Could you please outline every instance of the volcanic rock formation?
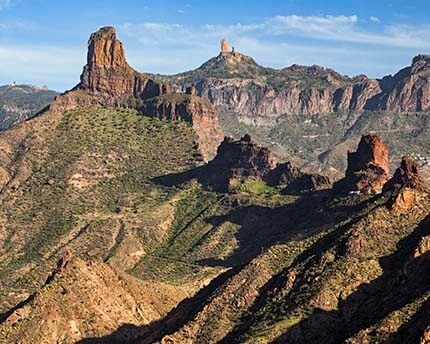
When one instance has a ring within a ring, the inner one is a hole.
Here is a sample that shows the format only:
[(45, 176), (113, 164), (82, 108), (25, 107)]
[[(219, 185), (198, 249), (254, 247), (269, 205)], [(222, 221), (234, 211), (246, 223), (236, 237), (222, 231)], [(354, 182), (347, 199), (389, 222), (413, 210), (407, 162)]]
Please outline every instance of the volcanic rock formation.
[(412, 158), (408, 156), (403, 156), (400, 167), (396, 170), (393, 176), (384, 186), (384, 191), (390, 190), (393, 191), (398, 191), (403, 188), (408, 188), (423, 191), (427, 189), (424, 181), (422, 177), (420, 176), (418, 163)]
[(330, 186), (330, 181), (328, 177), (316, 174), (307, 174), (303, 172), (298, 168), (293, 166), (290, 162), (279, 164), (270, 149), (260, 146), (253, 141), (249, 135), (246, 135), (239, 140), (235, 140), (229, 137), (225, 137), (218, 149), (216, 157), (210, 162), (204, 172), (210, 180), (211, 184), (215, 185), (223, 191), (232, 191), (240, 184), (249, 180), (263, 181), (272, 186), (284, 186), (285, 190), (299, 192), (307, 190), (314, 190), (324, 188)]
[(358, 148), (356, 152), (348, 152), (348, 165), (345, 177), (333, 185), (335, 190), (342, 193), (350, 191), (354, 191), (368, 194), (380, 192), (388, 179), (389, 168), (388, 149), (381, 139), (378, 135), (364, 135), (361, 139)]
[(276, 165), (276, 160), (272, 153), (269, 149), (260, 146), (253, 142), (249, 135), (247, 135), (236, 141), (229, 137), (225, 137), (221, 144), (218, 148), (216, 157), (208, 164), (208, 176), (211, 180), (212, 184), (221, 186), (227, 190), (233, 190), (238, 183), (246, 181), (248, 179), (262, 180), (263, 176), (270, 172)]
[(191, 123), (199, 136), (199, 146), (204, 160), (208, 161), (214, 157), (216, 149), (223, 137), (218, 114), (211, 104), (195, 96), (191, 97), (184, 94), (174, 93), (171, 84), (158, 82), (135, 70), (128, 65), (122, 43), (117, 39), (115, 29), (111, 27), (104, 27), (92, 34), (88, 43), (87, 63), (83, 70), (80, 83), (71, 91), (57, 98), (51, 106), (51, 111), (59, 113), (89, 104), (115, 107), (135, 108), (143, 113), (154, 117), (172, 120), (182, 120)]
[(117, 99), (126, 99), (133, 97), (145, 99), (172, 92), (171, 85), (159, 83), (132, 69), (127, 63), (124, 50), (121, 42), (117, 40), (115, 28), (111, 27), (104, 27), (91, 35), (88, 44), (87, 64), (84, 68), (81, 78), (81, 82), (78, 87), (85, 90), (90, 94)]
[(145, 102), (140, 110), (143, 113), (160, 119), (171, 120), (180, 120), (191, 123), (196, 132), (199, 139), (199, 149), (203, 158), (206, 162), (214, 158), (218, 147), (224, 136), (220, 128), (219, 119), (219, 114), (215, 109), (208, 101), (191, 94), (167, 94), (149, 99)]
[(429, 190), (419, 172), (418, 163), (410, 157), (406, 156), (402, 158), (401, 166), (396, 171), (393, 176), (384, 186), (383, 191), (391, 191), (392, 193), (391, 198), (388, 203), (388, 207), (398, 213), (404, 212), (411, 208), (421, 200), (423, 191), (424, 192)]

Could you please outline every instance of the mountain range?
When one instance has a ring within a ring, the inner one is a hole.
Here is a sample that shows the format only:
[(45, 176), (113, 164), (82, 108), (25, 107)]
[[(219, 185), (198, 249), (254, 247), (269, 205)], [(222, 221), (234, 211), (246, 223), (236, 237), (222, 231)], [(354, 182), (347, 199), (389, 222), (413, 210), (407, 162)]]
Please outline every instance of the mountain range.
[(429, 58), (420, 54), (410, 66), (392, 77), (374, 80), (362, 76), (350, 78), (320, 67), (294, 66), (280, 70), (261, 67), (253, 59), (223, 46), (219, 55), (195, 70), (172, 76), (153, 75), (137, 72), (127, 63), (124, 48), (113, 27), (104, 27), (91, 35), (80, 83), (41, 111), (0, 133), (0, 342), (13, 343), (426, 343), (430, 342), (430, 196), (428, 183), (429, 129)]
[(6, 86), (0, 86), (0, 130), (5, 130), (18, 123), (29, 118), (34, 115), (52, 102), (59, 93), (48, 89), (47, 87), (39, 87), (28, 85), (19, 85), (14, 83)]

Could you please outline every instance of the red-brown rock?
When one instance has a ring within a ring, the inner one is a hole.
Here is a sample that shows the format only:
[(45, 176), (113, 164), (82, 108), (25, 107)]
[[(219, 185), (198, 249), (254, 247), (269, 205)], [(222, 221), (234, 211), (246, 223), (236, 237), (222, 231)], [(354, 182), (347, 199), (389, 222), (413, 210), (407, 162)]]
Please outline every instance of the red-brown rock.
[(239, 140), (235, 140), (226, 136), (218, 148), (216, 157), (209, 163), (204, 173), (209, 181), (215, 188), (222, 191), (226, 191), (234, 189), (236, 184), (243, 182), (249, 179), (260, 180), (271, 170), (276, 167), (276, 160), (270, 150), (253, 142), (249, 135), (246, 135)]
[(193, 95), (187, 94), (166, 94), (159, 97), (155, 97), (150, 99), (145, 102), (140, 110), (146, 114), (161, 119), (173, 121), (180, 120), (191, 123), (198, 137), (199, 149), (205, 162), (212, 160), (215, 157), (217, 149), (224, 136), (223, 132), (219, 123), (219, 114), (215, 109), (208, 101)]
[(193, 125), (198, 137), (199, 148), (204, 159), (208, 161), (214, 157), (217, 147), (224, 137), (219, 121), (219, 115), (210, 103), (192, 94), (196, 92), (191, 87), (188, 95), (184, 94), (174, 93), (171, 85), (156, 81), (136, 71), (128, 65), (122, 43), (117, 39), (115, 29), (111, 27), (104, 27), (92, 34), (88, 43), (87, 63), (81, 76), (81, 82), (72, 90), (58, 97), (50, 107), (51, 112), (60, 113), (71, 110), (79, 106), (92, 105), (133, 108), (138, 110), (147, 115), (168, 120), (183, 120)]
[(218, 149), (216, 157), (205, 168), (203, 172), (205, 182), (211, 184), (221, 191), (232, 191), (240, 184), (249, 180), (265, 181), (269, 186), (283, 186), (285, 191), (299, 192), (309, 190), (315, 190), (325, 188), (331, 185), (328, 177), (323, 176), (316, 174), (308, 174), (293, 166), (290, 162), (279, 164), (269, 148), (262, 147), (253, 141), (249, 135), (246, 135), (239, 140), (235, 140), (229, 137), (225, 137)]
[(136, 71), (128, 65), (122, 43), (117, 39), (114, 27), (104, 27), (91, 35), (88, 44), (87, 64), (84, 68), (81, 78), (81, 82), (78, 87), (86, 91), (90, 94), (106, 97), (112, 97), (112, 100), (125, 99), (132, 97), (145, 99), (171, 92), (172, 88), (170, 85), (157, 82)]
[(345, 193), (351, 191), (357, 191), (366, 194), (376, 193), (382, 191), (384, 185), (388, 179), (389, 169), (389, 155), (387, 146), (383, 142), (381, 138), (377, 135), (366, 135), (362, 137), (356, 152), (348, 152), (348, 165), (345, 178), (335, 183), (334, 187), (336, 191)]

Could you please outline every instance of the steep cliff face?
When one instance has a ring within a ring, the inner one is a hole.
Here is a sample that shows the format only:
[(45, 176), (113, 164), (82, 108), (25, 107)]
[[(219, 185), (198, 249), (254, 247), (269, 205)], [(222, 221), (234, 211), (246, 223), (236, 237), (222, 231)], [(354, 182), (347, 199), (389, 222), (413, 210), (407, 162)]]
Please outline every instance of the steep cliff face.
[(430, 57), (426, 55), (419, 55), (413, 59), (412, 66), (404, 69), (394, 76), (387, 76), (381, 80), (370, 79), (363, 75), (351, 78), (339, 74), (332, 70), (316, 66), (308, 67), (295, 65), (279, 70), (259, 66), (253, 59), (236, 52), (222, 53), (217, 57), (208, 61), (196, 70), (162, 78), (183, 87), (191, 85), (196, 86), (197, 94), (211, 101), (214, 105), (243, 114), (264, 116), (288, 114), (323, 114), (336, 112), (388, 110), (398, 112), (415, 112), (428, 111), (430, 107)]
[(81, 78), (81, 82), (78, 87), (93, 95), (123, 99), (134, 97), (143, 99), (158, 96), (161, 94), (171, 92), (170, 85), (158, 83), (131, 68), (127, 63), (122, 43), (117, 39), (114, 27), (104, 27), (91, 35), (88, 44), (87, 64), (84, 68)]
[(274, 87), (255, 80), (237, 79), (222, 79), (208, 78), (195, 84), (199, 96), (209, 99), (216, 106), (221, 106), (240, 113), (266, 116), (288, 114), (304, 114), (309, 115), (335, 112), (340, 111), (363, 110), (369, 99), (380, 93), (379, 83), (375, 80), (366, 79), (340, 88), (329, 86), (323, 89), (311, 87), (303, 88), (298, 84), (293, 83), (280, 89)]
[(362, 137), (356, 152), (348, 152), (348, 166), (346, 171), (345, 178), (337, 182), (334, 186), (336, 190), (343, 193), (349, 191), (356, 191), (368, 194), (382, 191), (384, 184), (388, 181), (389, 168), (388, 148), (379, 136), (375, 135), (366, 135)]
[(388, 76), (379, 81), (383, 90), (382, 94), (378, 97), (378, 101), (374, 108), (398, 112), (421, 112), (430, 111), (430, 55), (419, 55), (414, 58), (411, 66), (402, 70), (393, 76)]
[(203, 158), (206, 161), (212, 160), (215, 157), (217, 149), (224, 136), (219, 123), (219, 114), (215, 109), (208, 101), (191, 94), (175, 94), (171, 93), (149, 99), (145, 101), (140, 110), (144, 113), (160, 119), (173, 121), (180, 120), (191, 123), (196, 132), (199, 139), (199, 148)]

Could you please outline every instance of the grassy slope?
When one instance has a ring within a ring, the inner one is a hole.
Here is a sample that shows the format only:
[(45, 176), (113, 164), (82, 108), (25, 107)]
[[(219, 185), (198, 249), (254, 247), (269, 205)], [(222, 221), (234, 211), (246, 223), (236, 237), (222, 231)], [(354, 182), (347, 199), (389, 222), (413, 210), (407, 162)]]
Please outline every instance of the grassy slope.
[[(95, 108), (86, 108), (62, 115), (46, 114), (30, 122), (25, 123), (4, 134), (1, 140), (1, 145), (11, 152), (2, 163), (11, 162), (5, 167), (14, 177), (2, 194), (1, 221), (4, 225), (1, 231), (0, 253), (1, 309), (5, 310), (41, 284), (57, 259), (66, 249), (70, 249), (81, 257), (109, 260), (117, 252), (122, 253), (121, 241), (133, 238), (136, 242), (127, 254), (144, 251), (144, 247), (160, 239), (159, 234), (163, 232), (159, 225), (168, 218), (170, 211), (143, 217), (150, 210), (163, 204), (167, 207), (176, 190), (167, 190), (152, 184), (151, 178), (168, 173), (187, 169), (194, 166), (194, 157), (197, 153), (193, 131), (185, 123), (168, 123), (150, 119), (130, 111), (118, 111)], [(20, 184), (17, 188), (13, 190), (13, 184)]]
[[(399, 214), (388, 210), (385, 205), (386, 198), (369, 199), (363, 198), (358, 204), (345, 207), (346, 199), (333, 201), (323, 210), (326, 216), (343, 208), (350, 216), (334, 225), (329, 229), (303, 239), (274, 245), (220, 283), (212, 287), (213, 291), (201, 301), (203, 305), (191, 305), (185, 318), (175, 314), (155, 328), (152, 333), (160, 331), (154, 338), (169, 338), (174, 342), (199, 343), (322, 343), (343, 343), (348, 337), (351, 343), (360, 343), (364, 340), (377, 343), (391, 338), (395, 343), (416, 342), (428, 324), (421, 308), (428, 302), (428, 269), (423, 262), (428, 258), (428, 252), (417, 256), (418, 248), (429, 234), (429, 216), (430, 200), (427, 194), (412, 210)], [(142, 338), (142, 343), (150, 343), (154, 337)], [(179, 326), (167, 326), (175, 318)], [(413, 319), (421, 315), (421, 324)], [(197, 314), (190, 311), (199, 308)]]

